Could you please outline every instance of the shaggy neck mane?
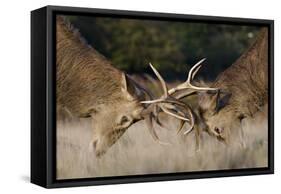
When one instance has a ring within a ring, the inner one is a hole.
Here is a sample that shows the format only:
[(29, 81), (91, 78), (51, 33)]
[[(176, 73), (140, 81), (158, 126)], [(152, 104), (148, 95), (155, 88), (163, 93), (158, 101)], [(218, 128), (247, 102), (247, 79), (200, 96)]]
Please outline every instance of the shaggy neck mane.
[[(236, 60), (234, 64), (233, 64), (224, 71), (221, 73), (219, 75), (215, 81), (215, 85), (219, 86), (219, 85), (224, 83), (222, 82), (228, 82), (232, 83), (233, 82), (232, 78), (237, 77), (246, 76), (246, 80), (252, 75), (256, 72), (252, 72), (257, 69), (257, 71), (258, 72), (267, 70), (268, 60), (268, 43), (267, 45), (268, 37), (268, 32), (267, 28), (262, 28), (258, 34), (257, 37), (250, 47)], [(258, 75), (254, 74), (254, 77)]]
[(234, 107), (238, 107), (239, 113), (244, 113), (244, 115), (248, 115), (252, 116), (258, 111), (262, 110), (262, 107), (267, 104), (268, 100), (268, 31), (266, 28), (262, 28), (256, 39), (250, 48), (232, 65), (219, 75), (215, 82), (214, 81), (213, 87), (223, 88), (226, 89), (232, 93), (231, 97), (230, 102)]
[[(94, 60), (97, 60), (104, 63), (110, 64), (110, 62), (102, 55), (88, 44), (86, 40), (83, 38), (78, 29), (74, 28), (72, 24), (66, 19), (62, 16), (57, 16), (57, 21), (56, 19), (57, 25), (56, 24), (57, 30), (57, 35), (56, 33), (57, 42), (57, 51), (60, 52), (62, 48), (63, 49), (65, 50), (64, 55), (58, 55), (58, 57), (62, 57), (66, 58), (71, 56), (70, 54), (74, 54), (72, 58), (76, 57), (83, 52), (88, 54), (89, 55), (85, 55), (90, 58), (94, 58)], [(60, 65), (64, 63), (58, 63), (61, 61), (57, 60), (58, 64), (56, 65)]]
[(78, 29), (75, 29), (74, 27), (65, 17), (61, 16), (57, 16), (57, 27), (59, 27), (58, 32), (63, 31), (64, 34), (63, 38), (64, 37), (69, 40), (71, 40), (77, 43), (78, 44), (82, 44), (84, 46), (89, 46), (87, 42), (81, 35)]
[(112, 66), (110, 62), (93, 48), (83, 39), (78, 30), (73, 27), (67, 20), (60, 16), (57, 16), (56, 21), (56, 58), (57, 80), (57, 99), (58, 103), (71, 109), (75, 112), (85, 112), (94, 101), (97, 104), (103, 104), (114, 103), (120, 99), (121, 78), (122, 72)]

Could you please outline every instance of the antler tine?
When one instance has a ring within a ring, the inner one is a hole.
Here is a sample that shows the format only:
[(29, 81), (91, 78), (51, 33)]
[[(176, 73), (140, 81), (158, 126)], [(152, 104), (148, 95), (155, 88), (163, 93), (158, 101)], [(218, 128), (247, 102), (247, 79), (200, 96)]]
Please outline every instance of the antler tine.
[(192, 82), (195, 76), (202, 66), (204, 64), (199, 64), (201, 65), (197, 66), (196, 70), (195, 68), (192, 74), (191, 80)]
[(164, 94), (163, 97), (166, 98), (168, 97), (168, 89), (166, 84), (164, 80), (160, 74), (156, 69), (157, 68), (153, 68), (155, 67), (150, 63), (149, 64), (155, 74), (159, 80), (161, 84)]
[(202, 59), (193, 66), (190, 70), (188, 74), (188, 79), (187, 77), (186, 83), (190, 83), (193, 79), (196, 74), (201, 67), (203, 62), (207, 59), (205, 58)]
[(188, 135), (194, 128), (195, 127), (191, 127), (183, 133), (185, 134), (183, 135)]
[(180, 124), (177, 130), (177, 134), (179, 134), (183, 127), (185, 123), (186, 122), (182, 120), (181, 119)]
[(200, 69), (202, 65), (202, 64), (206, 59), (207, 58), (203, 58), (193, 66), (190, 70), (188, 74), (187, 80), (181, 84), (175, 87), (170, 89), (168, 92), (169, 95), (171, 95), (180, 90), (189, 89), (193, 89), (199, 91), (213, 90), (217, 90), (217, 88), (202, 87), (198, 87), (191, 84), (191, 82), (194, 78), (196, 74)]
[(196, 93), (196, 91), (186, 91), (182, 93), (180, 93), (175, 95), (174, 97), (179, 100), (188, 96), (192, 95)]
[(160, 110), (159, 106), (154, 106), (153, 110), (154, 118), (155, 122), (161, 127), (165, 127), (164, 126), (160, 120), (159, 117)]
[(145, 119), (146, 124), (149, 131), (152, 137), (155, 141), (161, 145), (171, 145), (170, 143), (164, 142), (161, 141), (156, 133), (155, 129), (154, 128), (152, 120), (153, 119), (153, 115), (151, 112)]
[(184, 84), (179, 85), (178, 90), (183, 89), (193, 89), (201, 91), (210, 90), (217, 90), (217, 88), (203, 87), (198, 87), (191, 84), (191, 82), (194, 78), (196, 74), (200, 69), (202, 67), (202, 63), (207, 59), (205, 58), (202, 59), (198, 62), (190, 69), (187, 80), (183, 83)]
[(144, 101), (139, 102), (142, 104), (151, 104), (161, 102), (163, 102), (163, 99), (159, 98), (161, 99), (152, 100)]
[(188, 109), (190, 116), (191, 119), (189, 120), (191, 121), (190, 124), (190, 128), (184, 132), (184, 135), (188, 135), (194, 128), (194, 117), (192, 112), (189, 107)]
[(176, 114), (170, 111), (165, 107), (164, 106), (160, 106), (160, 107), (163, 111), (164, 112), (167, 114), (168, 114), (172, 116), (181, 120), (187, 121), (191, 121), (189, 119)]
[(198, 62), (190, 69), (187, 80), (183, 84), (182, 83), (183, 89), (187, 89), (189, 88), (202, 91), (203, 89), (203, 91), (208, 90), (217, 90), (217, 88), (203, 87), (198, 87), (191, 84), (191, 80), (192, 82), (195, 76), (202, 66), (202, 63), (207, 59), (205, 58), (204, 58), (202, 59)]
[(149, 64), (155, 74), (159, 80), (161, 84), (164, 94), (158, 99), (155, 100), (141, 101), (142, 104), (149, 104), (161, 102), (168, 97), (168, 89), (166, 84), (163, 78), (153, 65), (150, 62)]
[[(184, 132), (184, 135), (186, 135), (191, 132), (194, 128), (195, 121), (194, 118), (193, 113), (191, 109), (188, 105), (185, 104), (185, 109), (188, 110), (189, 115), (190, 119), (189, 120), (190, 128)], [(182, 129), (186, 121), (185, 120), (181, 120), (180, 124), (178, 128), (177, 133), (179, 133)]]

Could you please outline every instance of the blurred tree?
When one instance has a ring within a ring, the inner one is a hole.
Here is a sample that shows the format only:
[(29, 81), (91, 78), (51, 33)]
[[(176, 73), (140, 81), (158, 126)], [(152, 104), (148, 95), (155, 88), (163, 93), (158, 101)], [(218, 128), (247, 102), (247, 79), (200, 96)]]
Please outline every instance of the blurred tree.
[(221, 24), (194, 23), (188, 22), (179, 22), (144, 20), (130, 19), (123, 19), (104, 17), (72, 16), (67, 16), (76, 28), (78, 28), (89, 44), (112, 61), (115, 66), (129, 73), (152, 73), (148, 67), (148, 63), (152, 62), (166, 79), (184, 79), (188, 68), (202, 58), (207, 58), (207, 62), (208, 66), (204, 67), (199, 75), (204, 76), (204, 79), (214, 79), (218, 73), (230, 65), (248, 48), (255, 36), (259, 28), (254, 26), (227, 25)]

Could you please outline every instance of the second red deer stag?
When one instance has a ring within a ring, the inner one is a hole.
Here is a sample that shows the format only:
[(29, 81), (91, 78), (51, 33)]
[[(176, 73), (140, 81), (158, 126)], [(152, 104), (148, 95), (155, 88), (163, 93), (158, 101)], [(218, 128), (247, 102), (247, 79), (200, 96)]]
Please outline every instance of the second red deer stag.
[(199, 112), (201, 119), (206, 126), (209, 133), (228, 143), (231, 138), (231, 134), (238, 131), (242, 138), (243, 138), (242, 120), (246, 118), (252, 117), (266, 106), (268, 101), (268, 30), (264, 27), (256, 38), (256, 40), (250, 48), (232, 65), (218, 76), (211, 87), (220, 88), (219, 92), (202, 92), (199, 96)]

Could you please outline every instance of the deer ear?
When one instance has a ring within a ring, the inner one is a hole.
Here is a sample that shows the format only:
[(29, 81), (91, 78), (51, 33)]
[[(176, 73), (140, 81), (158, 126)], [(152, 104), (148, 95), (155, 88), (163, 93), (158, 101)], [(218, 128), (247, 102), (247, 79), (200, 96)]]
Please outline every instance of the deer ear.
[(217, 108), (219, 103), (220, 97), (220, 90), (216, 90), (218, 91), (207, 91), (207, 95), (208, 95), (210, 101), (209, 106), (210, 106), (209, 109), (211, 109), (215, 114), (218, 110)]
[(219, 90), (215, 91), (208, 91), (200, 92), (199, 95), (199, 104), (202, 110), (210, 110), (214, 112), (214, 113), (218, 112), (221, 108), (225, 107), (229, 102), (230, 96), (231, 98), (231, 93), (230, 93), (226, 91)]
[(232, 95), (230, 92), (225, 91), (221, 91), (220, 93), (219, 91), (219, 96), (217, 98), (216, 108), (216, 112), (217, 112), (224, 107), (229, 104), (230, 99)]
[(198, 93), (198, 103), (200, 107), (200, 109), (205, 110), (203, 111), (207, 110), (211, 111), (215, 110), (215, 109), (217, 105), (217, 99), (219, 95), (217, 91), (202, 91)]
[(135, 88), (132, 82), (131, 82), (129, 77), (124, 73), (122, 73), (121, 88), (122, 91), (126, 96), (128, 100), (134, 100)]

